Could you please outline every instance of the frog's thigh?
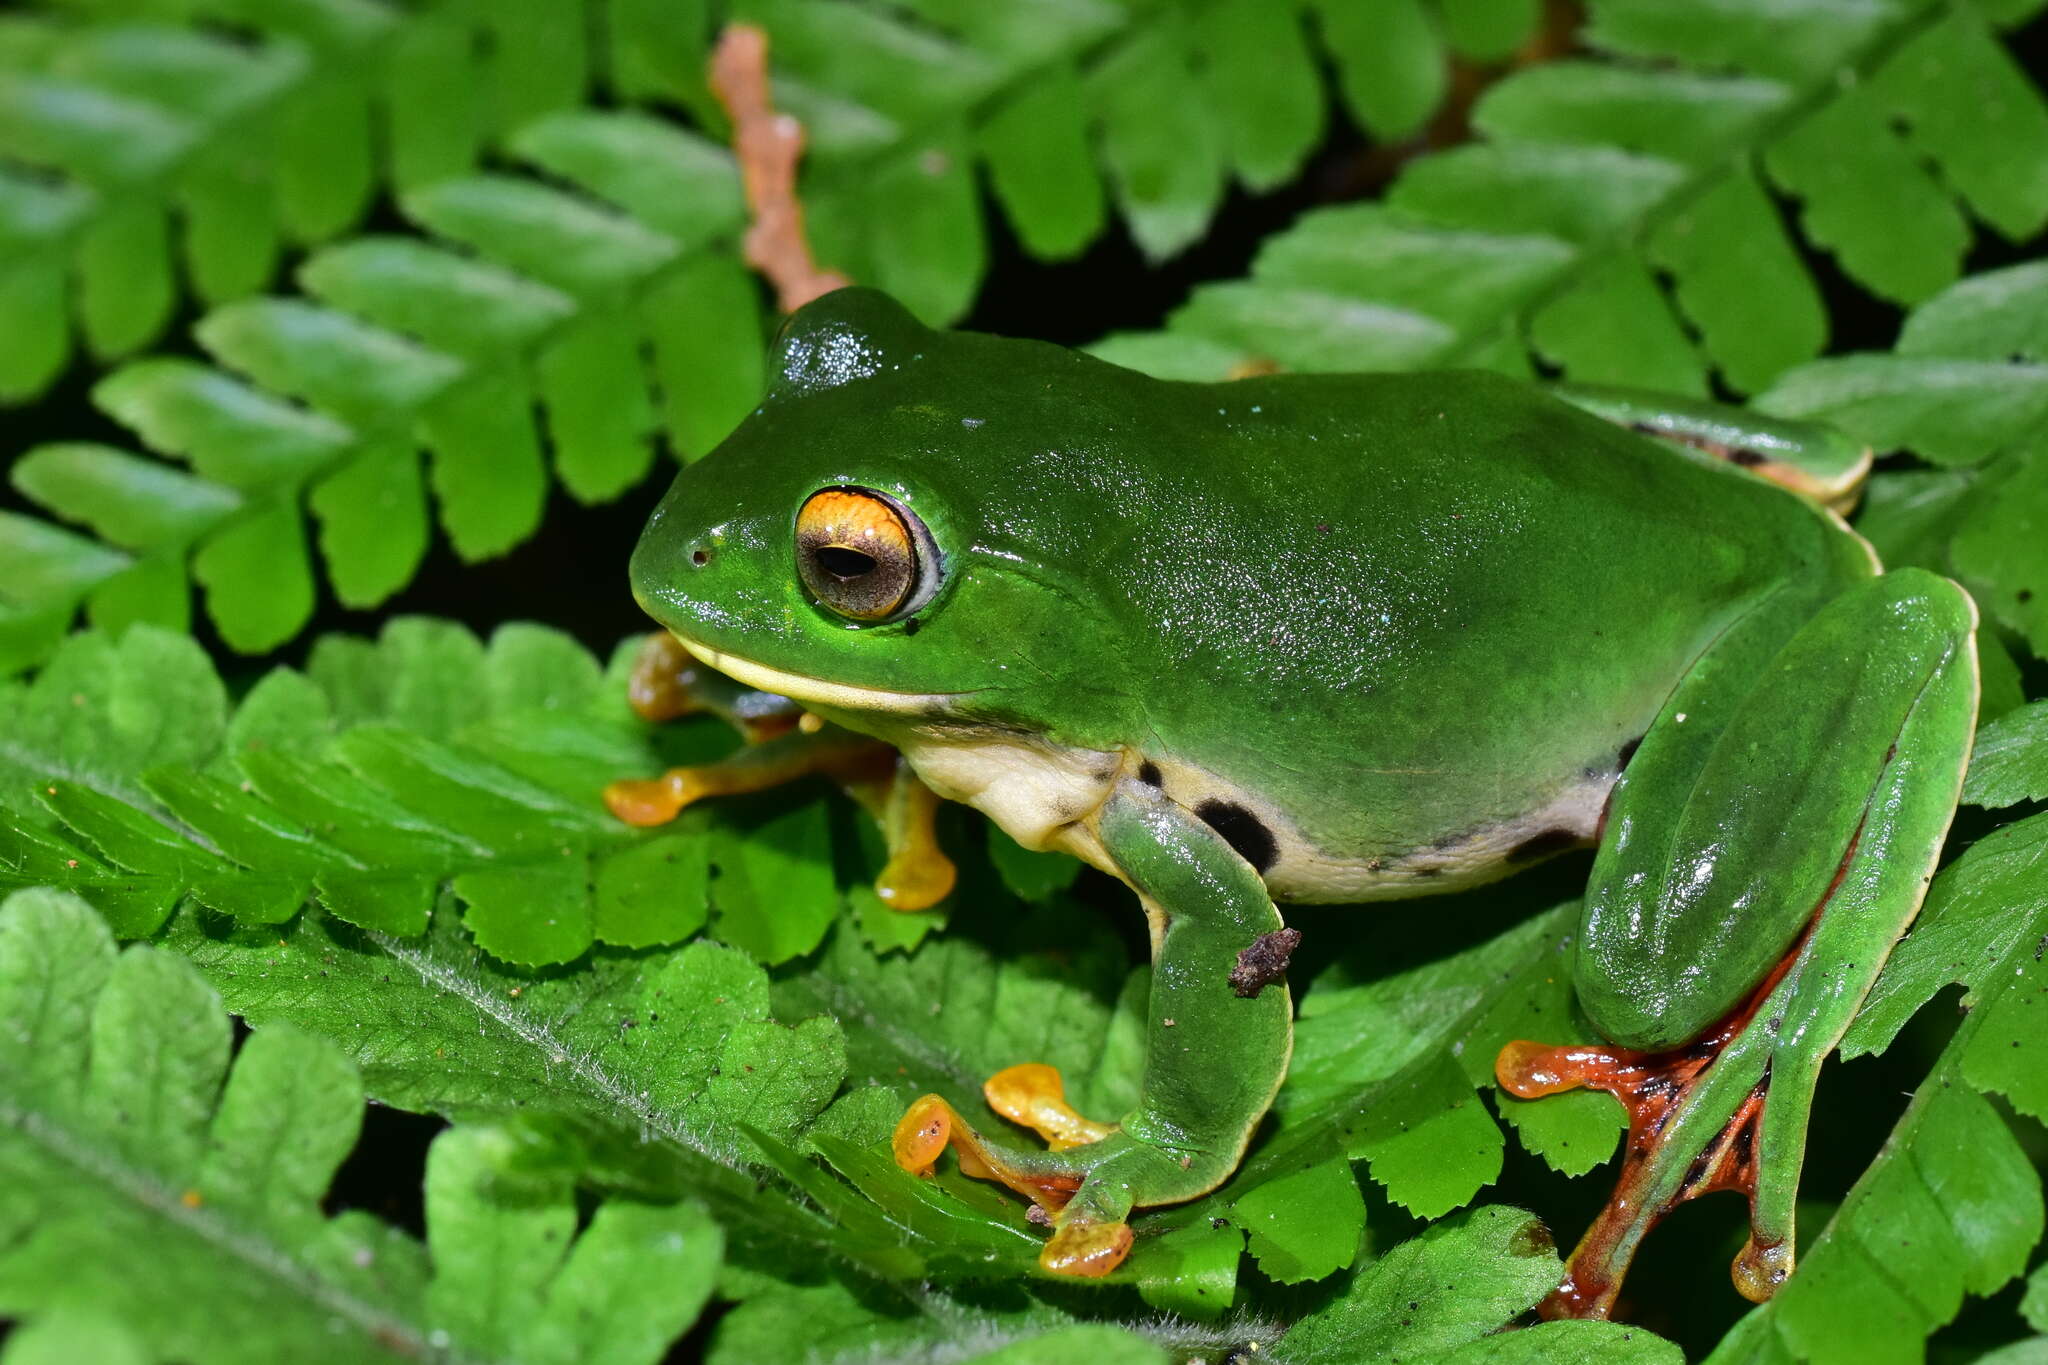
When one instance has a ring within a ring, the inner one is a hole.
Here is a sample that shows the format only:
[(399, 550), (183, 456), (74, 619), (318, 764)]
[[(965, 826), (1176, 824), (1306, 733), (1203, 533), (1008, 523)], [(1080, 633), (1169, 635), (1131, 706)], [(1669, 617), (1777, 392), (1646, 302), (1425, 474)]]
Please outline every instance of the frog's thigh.
[[(1906, 570), (1859, 584), (1817, 613), (1756, 677), (1706, 749), (1684, 743), (1689, 715), (1685, 690), (1652, 728), (1617, 794), (1588, 890), (1576, 981), (1588, 1015), (1610, 1040), (1652, 1051), (1687, 1042), (1729, 1011), (1759, 983), (1824, 907), (1830, 922), (1865, 925), (1871, 949), (1852, 959), (1865, 979), (1919, 906), (1925, 877), (1860, 884), (1847, 875), (1855, 852), (1883, 846), (1889, 859), (1929, 871), (1952, 814), (1975, 713), (1974, 607), (1957, 586), (1924, 571)], [(1900, 775), (1916, 774), (1910, 792), (1895, 794)], [(1658, 762), (1661, 746), (1685, 760)]]

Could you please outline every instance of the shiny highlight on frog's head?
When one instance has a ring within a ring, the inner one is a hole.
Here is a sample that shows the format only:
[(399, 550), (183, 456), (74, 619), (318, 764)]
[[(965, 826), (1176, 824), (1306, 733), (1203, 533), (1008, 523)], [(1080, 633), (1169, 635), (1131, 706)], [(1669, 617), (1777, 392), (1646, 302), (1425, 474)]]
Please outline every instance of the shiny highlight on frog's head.
[(685, 470), (652, 518), (633, 556), (632, 585), (644, 608), (687, 643), (782, 674), (919, 697), (948, 696), (984, 720), (1040, 727), (1072, 711), (1058, 702), (1106, 692), (1100, 660), (1115, 636), (1092, 610), (1097, 503), (1070, 482), (1117, 409), (1104, 386), (1153, 381), (1047, 344), (927, 330), (885, 294), (850, 288), (825, 297), (792, 316), (770, 350), (770, 388), (759, 406), (715, 452)]

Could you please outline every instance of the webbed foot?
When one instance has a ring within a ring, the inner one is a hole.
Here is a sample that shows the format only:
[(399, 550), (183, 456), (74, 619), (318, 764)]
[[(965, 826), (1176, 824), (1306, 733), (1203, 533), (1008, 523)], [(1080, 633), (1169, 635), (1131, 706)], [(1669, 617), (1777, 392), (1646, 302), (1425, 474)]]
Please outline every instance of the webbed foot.
[(1090, 1179), (1111, 1164), (1122, 1166), (1148, 1151), (1119, 1132), (1117, 1125), (1088, 1120), (1067, 1104), (1058, 1070), (1045, 1064), (1028, 1063), (1005, 1069), (986, 1081), (983, 1094), (996, 1113), (1037, 1132), (1049, 1144), (1046, 1151), (1028, 1151), (993, 1142), (966, 1122), (946, 1100), (935, 1094), (923, 1095), (908, 1108), (896, 1129), (891, 1143), (897, 1165), (915, 1175), (928, 1178), (947, 1145), (954, 1147), (961, 1172), (970, 1178), (998, 1181), (1034, 1202), (1033, 1221), (1048, 1222), (1055, 1229), (1039, 1255), (1040, 1267), (1054, 1274), (1096, 1278), (1114, 1271), (1128, 1255), (1134, 1237), (1126, 1220), (1132, 1199), (1126, 1182)]
[(1788, 1231), (1768, 1230), (1758, 1208), (1764, 1113), (1772, 1079), (1768, 1065), (1746, 1065), (1758, 1042), (1755, 1014), (1776, 988), (1790, 958), (1743, 1006), (1704, 1037), (1681, 1048), (1656, 1053), (1599, 1044), (1551, 1046), (1520, 1040), (1506, 1044), (1495, 1061), (1496, 1077), (1503, 1089), (1520, 1098), (1533, 1099), (1582, 1088), (1606, 1091), (1620, 1101), (1628, 1117), (1621, 1172), (1610, 1198), (1567, 1261), (1565, 1279), (1537, 1308), (1543, 1318), (1608, 1317), (1634, 1253), (1651, 1228), (1681, 1203), (1714, 1191), (1735, 1190), (1752, 1204), (1751, 1235), (1730, 1269), (1737, 1292), (1754, 1302), (1765, 1302), (1791, 1272), (1794, 1254)]

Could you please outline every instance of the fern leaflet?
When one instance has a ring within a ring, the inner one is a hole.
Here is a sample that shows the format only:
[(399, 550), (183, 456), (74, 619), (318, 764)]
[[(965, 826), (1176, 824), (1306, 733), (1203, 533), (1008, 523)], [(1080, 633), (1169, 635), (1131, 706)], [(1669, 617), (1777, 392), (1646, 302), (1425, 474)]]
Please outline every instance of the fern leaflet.
[(32, 890), (0, 902), (0, 1009), (12, 1024), (0, 1042), (0, 1174), (0, 1298), (11, 1310), (110, 1318), (149, 1344), (150, 1359), (232, 1362), (404, 1359), (655, 1362), (710, 1297), (722, 1236), (699, 1208), (610, 1201), (580, 1234), (572, 1183), (561, 1175), (516, 1174), (516, 1152), (506, 1134), (479, 1128), (449, 1130), (435, 1142), (427, 1164), (428, 1237), (424, 1246), (361, 1212), (325, 1217), (319, 1202), (361, 1124), (362, 1091), (353, 1066), (330, 1044), (286, 1026), (257, 1032), (228, 1068), (230, 1027), (217, 998), (188, 962), (147, 945), (118, 954), (98, 915), (72, 897)]
[[(1973, 4), (1895, 0), (1846, 7), (1827, 0), (1744, 0), (1705, 8), (1682, 0), (1596, 0), (1585, 37), (1605, 56), (1526, 69), (1488, 90), (1472, 115), (1486, 139), (1415, 160), (1381, 203), (1322, 210), (1265, 246), (1249, 280), (1203, 287), (1161, 333), (1111, 338), (1097, 349), (1108, 358), (1174, 377), (1212, 379), (1256, 369), (1342, 370), (1476, 365), (1526, 374), (1537, 362), (1574, 379), (1704, 394), (1711, 370), (1737, 392), (1755, 392), (1822, 349), (1826, 312), (1765, 182), (1800, 200), (1803, 234), (1867, 288), (1888, 299), (1916, 303), (1955, 279), (1971, 237), (1965, 211), (2016, 240), (2048, 223), (2048, 108)], [(2015, 23), (2038, 6), (2002, 6), (1999, 19)]]

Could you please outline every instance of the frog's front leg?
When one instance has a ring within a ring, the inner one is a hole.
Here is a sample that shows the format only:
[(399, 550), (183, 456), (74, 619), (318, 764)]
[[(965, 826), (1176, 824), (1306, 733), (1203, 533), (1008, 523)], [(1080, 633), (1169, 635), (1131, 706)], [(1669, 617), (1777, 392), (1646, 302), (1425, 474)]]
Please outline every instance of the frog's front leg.
[(1155, 968), (1148, 1008), (1148, 1053), (1139, 1104), (1113, 1127), (1091, 1125), (1067, 1108), (1050, 1067), (1014, 1067), (990, 1081), (987, 1098), (997, 1111), (1037, 1129), (1053, 1143), (1052, 1151), (1011, 1148), (969, 1128), (940, 1096), (925, 1096), (912, 1105), (896, 1131), (898, 1164), (924, 1175), (949, 1141), (958, 1147), (966, 1174), (998, 1179), (1057, 1213), (1039, 1263), (1057, 1274), (1102, 1275), (1117, 1267), (1130, 1247), (1129, 1214), (1136, 1208), (1182, 1202), (1207, 1193), (1229, 1176), (1280, 1084), (1291, 1050), (1291, 1001), (1281, 969), (1293, 941), (1257, 872), (1205, 823), (1148, 785), (1126, 778), (1096, 815), (1093, 830), (1121, 877), (1138, 892), (1151, 921)]
[(814, 774), (836, 781), (878, 820), (888, 858), (874, 885), (879, 898), (893, 909), (912, 911), (930, 908), (951, 893), (958, 871), (938, 844), (934, 825), (938, 799), (888, 745), (822, 721), (786, 697), (749, 688), (703, 665), (665, 630), (649, 638), (636, 658), (629, 682), (629, 704), (642, 719), (655, 723), (697, 713), (714, 713), (738, 729), (748, 746), (715, 762), (671, 769), (654, 779), (625, 779), (609, 784), (603, 797), (614, 814), (629, 824), (645, 827), (665, 824), (698, 799), (763, 791)]
[(1547, 1316), (1606, 1316), (1641, 1237), (1676, 1204), (1712, 1189), (1741, 1189), (1751, 1200), (1751, 1237), (1732, 1268), (1736, 1287), (1752, 1300), (1768, 1299), (1794, 1266), (1794, 1204), (1815, 1077), (1920, 904), (1951, 819), (1970, 746), (1977, 699), (1973, 604), (1952, 582), (1912, 569), (1860, 584), (1816, 614), (1730, 697), (1728, 660), (1678, 689), (1619, 783), (1588, 891), (1575, 982), (1589, 1018), (1621, 1047), (1508, 1046), (1496, 1063), (1502, 1086), (1526, 1098), (1587, 1085), (1621, 1097), (1631, 1119), (1616, 1191), (1569, 1261), (1567, 1279), (1542, 1307)]
[(786, 697), (745, 686), (708, 667), (692, 655), (673, 634), (664, 630), (647, 637), (636, 655), (628, 680), (628, 704), (641, 719), (655, 724), (698, 713), (715, 714), (735, 728), (749, 743), (763, 743), (800, 726), (806, 714), (797, 703)]

